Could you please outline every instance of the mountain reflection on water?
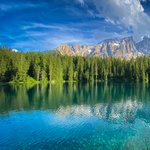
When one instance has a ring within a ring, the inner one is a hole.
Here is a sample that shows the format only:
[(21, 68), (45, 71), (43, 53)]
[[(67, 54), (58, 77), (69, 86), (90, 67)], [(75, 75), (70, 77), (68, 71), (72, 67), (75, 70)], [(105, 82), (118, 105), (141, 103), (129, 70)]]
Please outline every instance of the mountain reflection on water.
[[(0, 132), (2, 133), (0, 136), (0, 148), (7, 148), (11, 146), (14, 149), (20, 148), (35, 149), (39, 148), (44, 149), (71, 149), (96, 149), (150, 149), (150, 86), (146, 84), (117, 83), (97, 84), (92, 83), (80, 84), (75, 83), (69, 84), (55, 84), (30, 86), (24, 85), (6, 85), (0, 86)], [(16, 132), (15, 135), (12, 135), (14, 128)]]

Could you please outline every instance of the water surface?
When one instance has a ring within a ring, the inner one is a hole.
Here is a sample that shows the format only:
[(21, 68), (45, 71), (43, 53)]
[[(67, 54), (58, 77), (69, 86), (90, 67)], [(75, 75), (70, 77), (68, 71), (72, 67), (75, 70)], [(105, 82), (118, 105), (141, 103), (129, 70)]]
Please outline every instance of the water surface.
[(0, 149), (32, 149), (77, 150), (86, 150), (90, 149), (95, 150), (125, 150), (130, 149), (139, 150), (150, 149), (150, 86), (143, 84), (128, 84), (130, 83), (123, 84), (119, 83), (97, 84), (88, 83), (86, 84), (79, 84), (76, 83), (72, 84), (38, 85), (32, 87), (25, 85), (6, 85), (0, 86)]

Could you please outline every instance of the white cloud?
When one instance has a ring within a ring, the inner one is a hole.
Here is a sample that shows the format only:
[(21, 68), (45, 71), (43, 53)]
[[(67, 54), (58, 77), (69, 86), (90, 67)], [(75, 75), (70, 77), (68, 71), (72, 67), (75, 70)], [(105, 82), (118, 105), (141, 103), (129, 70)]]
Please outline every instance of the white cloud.
[(84, 0), (76, 0), (83, 5), (84, 4)]
[[(145, 12), (140, 0), (93, 0), (92, 3), (95, 8), (95, 16), (97, 16), (104, 17), (106, 21), (117, 25), (120, 25), (128, 29), (133, 31), (135, 37), (139, 37), (143, 35), (150, 35), (150, 18)], [(85, 1), (81, 3), (83, 4), (83, 3), (87, 6), (89, 2), (91, 5), (91, 1), (89, 0), (83, 0)]]
[(0, 3), (0, 10), (6, 12), (6, 11), (10, 11), (18, 9), (33, 8), (45, 6), (45, 3), (37, 4), (29, 3), (25, 2), (27, 3), (10, 3), (8, 4)]
[(11, 50), (14, 52), (18, 52), (20, 50), (14, 49)]
[(71, 27), (66, 25), (58, 24), (50, 24), (36, 23), (31, 23), (31, 24), (26, 26), (22, 26), (21, 29), (26, 30), (39, 28), (50, 29), (64, 31), (78, 31), (78, 29), (76, 28)]
[[(20, 27), (24, 32), (23, 34), (16, 38), (22, 38), (27, 40), (18, 43), (16, 39), (16, 41), (12, 46), (20, 49), (31, 50), (38, 50), (36, 49), (38, 46), (39, 50), (52, 49), (57, 47), (61, 44), (76, 44), (83, 45), (87, 44), (91, 45), (96, 44), (105, 39), (110, 38), (117, 38), (115, 37), (121, 38), (127, 36), (129, 36), (129, 34), (125, 32), (118, 34), (116, 31), (110, 32), (105, 31), (104, 27), (99, 27), (100, 21), (94, 21), (96, 22), (91, 22), (89, 25), (87, 22), (83, 22), (74, 24), (75, 23), (70, 23), (65, 25), (59, 24), (55, 24), (33, 23), (28, 24), (30, 25), (25, 25), (21, 27)], [(40, 28), (45, 29), (41, 31), (36, 28)], [(88, 29), (89, 30), (84, 30), (84, 29)]]
[(25, 38), (26, 40), (21, 41), (17, 41), (12, 44), (11, 47), (13, 47), (17, 48), (21, 50), (23, 49), (28, 51), (33, 50), (39, 51), (37, 50), (50, 50), (55, 48), (62, 44), (71, 44), (86, 45), (84, 44), (91, 45), (96, 44), (99, 42), (108, 38), (121, 38), (127, 36), (129, 36), (128, 33), (124, 33), (124, 32), (119, 34), (115, 32), (108, 32), (102, 31), (98, 29), (96, 29), (94, 30), (89, 31), (89, 34), (93, 36), (86, 37), (88, 36), (84, 36), (84, 33), (79, 32), (73, 33), (69, 31), (61, 32), (53, 32), (53, 33), (47, 30), (43, 32), (39, 31), (28, 31), (23, 34), (21, 38)]
[(35, 51), (42, 50), (46, 50), (55, 48), (62, 44), (93, 44), (95, 41), (93, 37), (83, 37), (85, 36), (81, 33), (72, 34), (71, 32), (54, 32), (54, 33), (46, 31), (45, 32), (35, 31), (27, 31), (23, 36), (22, 34), (22, 38), (26, 38), (26, 40), (20, 41), (19, 42), (17, 41), (12, 44), (11, 47), (15, 47), (19, 49), (23, 49), (28, 51), (31, 50), (37, 50)]

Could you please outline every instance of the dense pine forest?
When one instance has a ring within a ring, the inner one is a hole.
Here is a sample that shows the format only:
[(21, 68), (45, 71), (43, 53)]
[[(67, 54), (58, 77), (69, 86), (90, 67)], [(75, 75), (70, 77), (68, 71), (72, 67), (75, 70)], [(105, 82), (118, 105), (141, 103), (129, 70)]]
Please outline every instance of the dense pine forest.
[(76, 81), (109, 81), (115, 80), (119, 81), (148, 82), (150, 78), (150, 57), (146, 56), (134, 58), (127, 60), (118, 58), (108, 57), (104, 58), (98, 57), (80, 57), (62, 56), (58, 54), (47, 53), (29, 52), (25, 53), (19, 52), (14, 52), (9, 49), (5, 48), (0, 48), (0, 82), (58, 82), (71, 81), (69, 82)]

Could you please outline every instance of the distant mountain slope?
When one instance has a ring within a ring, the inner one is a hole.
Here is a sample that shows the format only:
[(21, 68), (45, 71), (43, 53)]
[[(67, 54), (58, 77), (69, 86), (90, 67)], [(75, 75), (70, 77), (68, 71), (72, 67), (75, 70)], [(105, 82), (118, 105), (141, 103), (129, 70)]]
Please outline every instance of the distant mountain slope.
[[(112, 56), (121, 58), (125, 58), (130, 59), (130, 58), (140, 56), (145, 54), (145, 52), (149, 51), (150, 51), (150, 50), (147, 49), (147, 51), (145, 50), (148, 46), (148, 44), (146, 45), (145, 44), (141, 43), (139, 44), (134, 42), (133, 37), (125, 37), (127, 38), (119, 39), (111, 39), (105, 40), (95, 45), (85, 45), (79, 46), (81, 45), (75, 45), (69, 46), (65, 44), (60, 46), (56, 48), (56, 51), (63, 55), (76, 56), (99, 56), (103, 57), (108, 56)], [(141, 48), (144, 45), (145, 45), (145, 48), (145, 49)], [(150, 43), (148, 40), (149, 44), (150, 44)]]
[(150, 54), (150, 38), (145, 36), (146, 37), (143, 37), (142, 41), (138, 42), (136, 45), (137, 49), (143, 53), (146, 54)]

